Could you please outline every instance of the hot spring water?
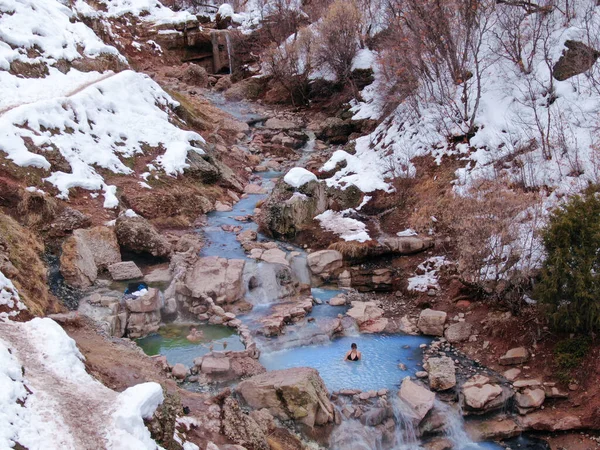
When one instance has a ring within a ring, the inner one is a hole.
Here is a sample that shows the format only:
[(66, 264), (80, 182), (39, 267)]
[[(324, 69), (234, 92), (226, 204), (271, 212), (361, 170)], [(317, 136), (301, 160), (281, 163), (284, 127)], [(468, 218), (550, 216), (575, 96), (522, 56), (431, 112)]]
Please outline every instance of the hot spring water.
[(231, 350), (244, 350), (244, 346), (239, 337), (230, 327), (216, 325), (193, 325), (203, 336), (199, 342), (189, 342), (186, 337), (190, 332), (190, 325), (170, 324), (160, 328), (157, 333), (136, 340), (137, 344), (150, 356), (159, 355), (165, 355), (170, 365), (181, 363), (188, 367), (193, 366), (193, 360), (210, 352), (212, 347), (213, 351)]

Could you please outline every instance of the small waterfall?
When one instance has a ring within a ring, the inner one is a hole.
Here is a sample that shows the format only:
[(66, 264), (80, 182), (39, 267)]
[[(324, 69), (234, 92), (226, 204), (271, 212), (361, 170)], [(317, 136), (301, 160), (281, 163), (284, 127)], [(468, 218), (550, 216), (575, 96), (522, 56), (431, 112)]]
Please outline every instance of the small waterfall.
[(227, 49), (229, 64), (229, 74), (231, 75), (233, 72), (233, 47), (231, 41), (231, 37), (229, 32), (226, 32), (225, 34)]
[(305, 253), (301, 253), (301, 254), (290, 259), (290, 264), (292, 272), (293, 277), (301, 283), (307, 284), (311, 284), (311, 277), (307, 262), (307, 258)]
[(417, 420), (412, 409), (398, 397), (394, 396), (391, 400), (396, 423), (395, 434), (395, 441), (393, 447), (396, 450), (413, 450), (421, 448), (418, 436), (417, 424)]
[(332, 450), (382, 450), (382, 435), (373, 428), (363, 426), (359, 420), (347, 420), (335, 429), (330, 438), (329, 447)]
[(454, 408), (446, 403), (437, 400), (434, 407), (439, 411), (441, 411), (445, 419), (445, 432), (446, 436), (452, 443), (455, 450), (482, 450), (485, 448), (471, 439), (466, 432), (464, 426), (464, 421), (460, 407)]

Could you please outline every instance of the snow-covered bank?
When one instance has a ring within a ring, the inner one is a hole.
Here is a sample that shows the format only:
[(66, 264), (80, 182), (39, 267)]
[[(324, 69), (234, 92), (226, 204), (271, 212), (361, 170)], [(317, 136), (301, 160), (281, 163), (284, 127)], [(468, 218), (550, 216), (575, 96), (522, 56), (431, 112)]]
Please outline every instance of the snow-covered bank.
[(133, 448), (153, 450), (158, 448), (143, 422), (143, 418), (150, 418), (163, 399), (162, 388), (158, 383), (144, 383), (130, 388), (119, 394), (105, 387), (86, 372), (82, 356), (72, 339), (53, 320), (37, 318), (25, 323), (2, 322), (0, 329), (0, 448), (12, 448), (16, 442), (31, 450), (52, 448), (71, 449), (91, 449), (102, 448), (129, 449)]

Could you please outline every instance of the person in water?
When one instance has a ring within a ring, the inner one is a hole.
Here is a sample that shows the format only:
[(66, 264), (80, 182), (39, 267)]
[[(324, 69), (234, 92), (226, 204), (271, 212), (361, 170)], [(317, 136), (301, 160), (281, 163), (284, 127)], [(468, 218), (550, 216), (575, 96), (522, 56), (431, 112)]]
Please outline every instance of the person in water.
[(192, 327), (190, 331), (190, 334), (188, 334), (187, 339), (188, 340), (191, 342), (197, 342), (202, 339), (203, 335), (201, 331), (200, 333), (195, 327)]
[(346, 353), (345, 360), (352, 361), (357, 361), (361, 359), (361, 352), (357, 350), (357, 346), (354, 342), (351, 345), (351, 350)]

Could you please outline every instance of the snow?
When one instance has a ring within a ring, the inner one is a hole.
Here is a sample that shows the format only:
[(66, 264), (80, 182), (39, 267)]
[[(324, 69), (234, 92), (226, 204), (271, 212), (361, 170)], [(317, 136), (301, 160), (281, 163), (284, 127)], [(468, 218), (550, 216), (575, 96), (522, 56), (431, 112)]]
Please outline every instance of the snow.
[(100, 0), (100, 3), (107, 9), (103, 12), (91, 11), (87, 8), (83, 0), (78, 0), (76, 7), (79, 11), (87, 15), (102, 15), (106, 17), (119, 17), (127, 15), (132, 15), (146, 22), (152, 23), (156, 25), (184, 23), (190, 21), (197, 21), (196, 16), (186, 11), (182, 11), (176, 12), (165, 6), (157, 0)]
[(223, 18), (232, 18), (234, 14), (234, 10), (232, 6), (226, 3), (223, 3), (219, 8), (217, 14), (219, 15)]
[(109, 448), (113, 450), (145, 449), (156, 449), (158, 444), (152, 439), (149, 431), (145, 425), (143, 419), (151, 419), (156, 409), (164, 400), (162, 388), (158, 383), (152, 382), (148, 382), (133, 386), (127, 389), (118, 396), (116, 402), (116, 410), (112, 415), (114, 422), (113, 428), (108, 436), (111, 442)]
[(359, 50), (353, 61), (352, 65), (351, 70), (364, 69), (370, 69), (374, 67), (376, 60), (376, 53), (371, 50), (365, 48)]
[(319, 221), (322, 228), (339, 236), (346, 241), (352, 241), (365, 242), (371, 240), (364, 223), (346, 216), (356, 211), (349, 209), (339, 212), (328, 210), (314, 218)]
[(312, 181), (317, 181), (316, 175), (309, 171), (303, 168), (299, 167), (291, 168), (288, 173), (284, 177), (284, 182), (289, 185), (295, 188), (299, 188), (308, 183)]
[(8, 279), (0, 270), (0, 306), (8, 309), (8, 312), (0, 312), (0, 320), (5, 319), (9, 317), (13, 317), (18, 315), (20, 311), (28, 309), (21, 301), (17, 290), (10, 279)]
[(397, 233), (395, 234), (399, 237), (403, 237), (416, 236), (418, 233), (414, 230), (410, 228), (409, 228), (405, 230)]
[[(90, 438), (98, 448), (154, 450), (159, 448), (152, 438), (142, 419), (151, 417), (163, 398), (162, 387), (156, 383), (144, 383), (130, 388), (120, 394), (109, 389), (86, 373), (81, 354), (75, 343), (56, 322), (48, 318), (37, 318), (25, 323), (4, 322), (0, 328), (0, 448), (13, 448), (16, 442), (31, 450), (90, 448)], [(72, 410), (79, 405), (85, 405), (85, 415)], [(106, 446), (96, 439), (106, 439)]]
[(439, 289), (439, 272), (442, 267), (449, 264), (444, 256), (436, 256), (426, 260), (417, 267), (417, 271), (422, 272), (408, 279), (408, 291), (426, 292), (430, 289)]
[(177, 105), (156, 83), (147, 76), (127, 70), (100, 81), (71, 96), (43, 100), (14, 108), (0, 117), (0, 147), (16, 165), (38, 167), (50, 170), (50, 164), (44, 156), (30, 152), (25, 145), (22, 138), (30, 138), (40, 149), (56, 147), (71, 166), (72, 172), (67, 173), (60, 171), (52, 172), (44, 179), (59, 189), (61, 198), (68, 198), (69, 189), (76, 187), (91, 190), (104, 190), (106, 208), (115, 208), (118, 204), (115, 187), (106, 184), (95, 167), (107, 169), (115, 173), (129, 174), (133, 171), (123, 163), (122, 159), (144, 154), (143, 146), (162, 147), (166, 150), (155, 161), (168, 175), (176, 175), (188, 166), (186, 162), (187, 152), (191, 150), (202, 154), (203, 150), (195, 146), (205, 143), (198, 133), (179, 129), (169, 122), (170, 109)]

